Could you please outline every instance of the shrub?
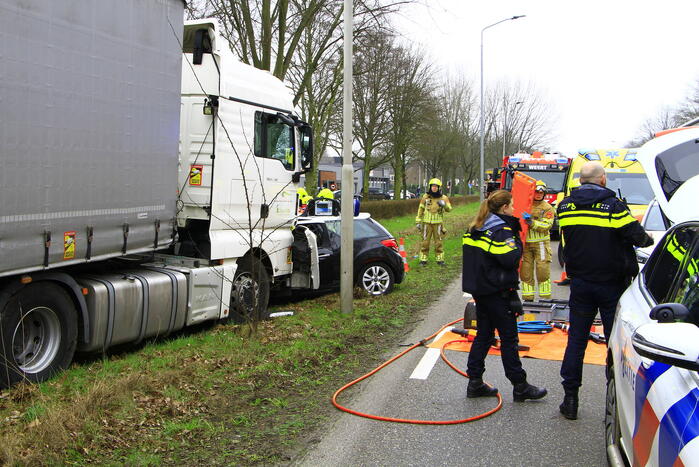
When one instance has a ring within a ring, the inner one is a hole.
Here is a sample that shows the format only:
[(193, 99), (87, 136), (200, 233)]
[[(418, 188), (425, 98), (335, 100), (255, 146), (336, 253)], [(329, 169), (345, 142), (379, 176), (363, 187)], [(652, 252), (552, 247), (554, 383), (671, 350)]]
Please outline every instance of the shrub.
[[(407, 199), (403, 200), (393, 200), (365, 201), (361, 203), (361, 211), (370, 213), (373, 218), (379, 220), (386, 219), (408, 215), (416, 215), (420, 199)], [(460, 205), (479, 201), (477, 196), (455, 196), (449, 198), (452, 206)]]

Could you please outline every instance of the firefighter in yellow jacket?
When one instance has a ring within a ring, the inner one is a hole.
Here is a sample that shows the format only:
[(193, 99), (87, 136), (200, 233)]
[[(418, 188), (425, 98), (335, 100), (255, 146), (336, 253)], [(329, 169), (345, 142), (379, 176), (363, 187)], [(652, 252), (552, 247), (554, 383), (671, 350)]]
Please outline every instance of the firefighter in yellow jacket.
[(442, 184), (440, 179), (434, 178), (429, 181), (428, 191), (421, 198), (416, 219), (417, 229), (422, 233), (422, 240), (420, 252), (420, 264), (423, 265), (427, 264), (431, 238), (434, 237), (436, 260), (439, 265), (444, 265), (444, 254), (442, 241), (446, 232), (443, 227), (443, 213), (451, 211), (452, 207), (447, 196), (442, 194), (441, 190)]
[(529, 226), (526, 238), (520, 272), (520, 276), (522, 284), (522, 300), (533, 300), (535, 295), (535, 277), (539, 287), (539, 297), (544, 299), (551, 298), (551, 286), (550, 275), (551, 253), (549, 232), (553, 224), (554, 218), (554, 208), (543, 199), (546, 193), (546, 185), (542, 180), (536, 182), (536, 189), (530, 217), (524, 216), (526, 222)]

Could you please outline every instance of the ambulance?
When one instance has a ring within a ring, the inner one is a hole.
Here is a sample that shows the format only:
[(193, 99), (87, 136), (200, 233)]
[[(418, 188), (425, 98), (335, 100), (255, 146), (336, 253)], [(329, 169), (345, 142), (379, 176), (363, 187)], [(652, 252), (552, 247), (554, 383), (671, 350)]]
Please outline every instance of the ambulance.
[(612, 334), (608, 339), (605, 436), (609, 465), (658, 466), (699, 466), (699, 202), (699, 128), (665, 134), (646, 143), (634, 156), (648, 173), (648, 181), (662, 212), (672, 226), (657, 243), (645, 266), (620, 299)]
[(644, 169), (637, 159), (637, 149), (616, 149), (610, 150), (594, 149), (592, 150), (580, 150), (577, 156), (571, 162), (565, 185), (565, 196), (569, 196), (571, 189), (579, 186), (580, 170), (583, 164), (589, 161), (598, 161), (604, 166), (607, 176), (607, 187), (615, 192), (618, 196), (626, 201), (632, 215), (640, 221), (653, 197), (653, 193)]

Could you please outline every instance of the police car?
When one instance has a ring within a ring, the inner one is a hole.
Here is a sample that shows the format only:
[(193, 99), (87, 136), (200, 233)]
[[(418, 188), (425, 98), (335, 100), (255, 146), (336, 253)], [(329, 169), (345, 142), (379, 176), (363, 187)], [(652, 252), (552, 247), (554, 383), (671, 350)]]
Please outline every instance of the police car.
[(699, 466), (699, 128), (684, 130), (658, 137), (644, 145), (638, 152), (638, 157), (645, 169), (659, 205), (672, 227), (659, 239), (645, 266), (621, 298), (608, 348), (605, 429), (608, 458), (610, 465)]

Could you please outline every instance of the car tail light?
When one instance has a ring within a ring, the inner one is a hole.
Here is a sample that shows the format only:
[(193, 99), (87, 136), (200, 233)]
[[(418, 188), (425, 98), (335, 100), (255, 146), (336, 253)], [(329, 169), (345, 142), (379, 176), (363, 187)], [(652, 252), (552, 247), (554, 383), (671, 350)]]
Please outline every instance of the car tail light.
[(398, 245), (395, 239), (390, 238), (392, 239), (386, 239), (381, 241), (382, 244), (387, 247), (392, 249), (397, 252), (399, 251)]

